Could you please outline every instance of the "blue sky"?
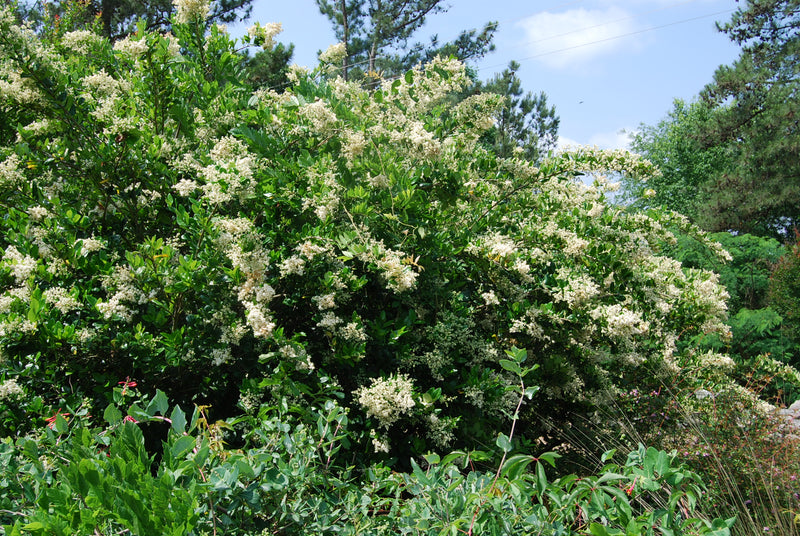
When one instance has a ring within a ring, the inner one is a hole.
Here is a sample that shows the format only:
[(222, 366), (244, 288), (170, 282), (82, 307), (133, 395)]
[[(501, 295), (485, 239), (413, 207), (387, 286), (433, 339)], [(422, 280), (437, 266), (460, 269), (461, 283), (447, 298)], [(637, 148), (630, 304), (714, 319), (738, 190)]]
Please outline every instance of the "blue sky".
[[(480, 78), (487, 79), (504, 69), (512, 59), (522, 64), (518, 74), (526, 91), (545, 92), (561, 118), (560, 134), (562, 143), (597, 145), (604, 148), (625, 147), (628, 137), (620, 132), (635, 130), (640, 123), (655, 124), (668, 113), (675, 98), (691, 99), (708, 83), (718, 65), (731, 63), (738, 55), (739, 49), (715, 28), (715, 21), (727, 21), (738, 4), (733, 0), (450, 0), (448, 12), (430, 17), (420, 35), (422, 41), (435, 32), (442, 41), (456, 37), (460, 30), (481, 27), (488, 21), (498, 21), (499, 28), (495, 38), (496, 50), (476, 64)], [(320, 14), (314, 0), (255, 0), (251, 22), (282, 22), (284, 30), (277, 40), (295, 43), (294, 62), (304, 65), (315, 65), (317, 52), (336, 41), (326, 18)], [(230, 26), (231, 33), (238, 36), (249, 24)]]

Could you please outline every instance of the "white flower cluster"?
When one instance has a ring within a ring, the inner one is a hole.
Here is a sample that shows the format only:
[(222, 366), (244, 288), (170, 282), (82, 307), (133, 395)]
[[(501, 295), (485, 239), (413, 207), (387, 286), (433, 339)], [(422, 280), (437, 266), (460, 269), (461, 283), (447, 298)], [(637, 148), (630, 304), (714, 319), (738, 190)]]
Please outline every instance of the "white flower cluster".
[(22, 77), (18, 72), (8, 70), (0, 63), (0, 99), (18, 103), (31, 105), (39, 103), (43, 100), (43, 94), (33, 82), (28, 78)]
[(81, 256), (86, 256), (90, 253), (101, 250), (105, 248), (105, 244), (100, 240), (93, 238), (86, 238), (81, 241)]
[(318, 99), (313, 102), (307, 104), (301, 107), (299, 111), (300, 117), (309, 123), (313, 132), (320, 135), (327, 135), (336, 126), (338, 119), (334, 112), (328, 106), (324, 100)]
[(12, 186), (24, 182), (25, 178), (20, 169), (20, 158), (15, 154), (13, 153), (6, 157), (0, 164), (0, 186), (7, 187)]
[(340, 42), (331, 45), (324, 51), (319, 56), (320, 63), (335, 66), (340, 66), (346, 55), (346, 46), (344, 42)]
[(517, 245), (513, 239), (500, 233), (494, 233), (483, 237), (477, 242), (481, 245), (469, 247), (469, 251), (474, 254), (480, 253), (482, 250), (490, 258), (498, 261), (514, 255), (517, 251)]
[(80, 306), (79, 302), (72, 296), (68, 290), (62, 287), (52, 287), (42, 292), (46, 302), (50, 304), (61, 312), (65, 314), (72, 310), (79, 308)]
[(133, 318), (133, 311), (129, 305), (140, 305), (146, 303), (151, 298), (135, 286), (134, 274), (130, 269), (124, 266), (116, 266), (113, 273), (105, 278), (102, 286), (109, 292), (110, 296), (106, 301), (98, 300), (95, 306), (107, 321), (117, 316), (127, 322), (131, 322)]
[(300, 344), (288, 344), (281, 346), (279, 351), (282, 357), (295, 362), (296, 369), (300, 371), (313, 371), (315, 367), (304, 346)]
[(82, 81), (86, 90), (83, 96), (88, 99), (97, 100), (116, 96), (121, 92), (129, 91), (131, 85), (126, 81), (117, 79), (106, 73), (104, 69), (85, 77)]
[(557, 270), (557, 276), (559, 280), (566, 281), (566, 285), (555, 293), (555, 298), (564, 301), (572, 308), (583, 305), (599, 294), (600, 288), (596, 282), (587, 274), (577, 274), (572, 272), (569, 268), (562, 267)]
[(640, 335), (648, 333), (649, 329), (649, 322), (643, 320), (641, 314), (619, 304), (612, 305), (603, 305), (590, 311), (590, 315), (596, 320), (601, 321), (602, 327), (602, 331), (610, 337), (626, 339), (636, 335)]
[[(243, 143), (229, 136), (218, 139), (209, 153), (213, 163), (204, 166), (198, 163), (190, 156), (185, 156), (181, 164), (189, 169), (198, 173), (203, 177), (205, 183), (200, 186), (204, 193), (204, 199), (215, 206), (227, 203), (236, 198), (241, 202), (253, 196), (256, 185), (255, 173), (256, 163), (253, 157), (248, 152)], [(192, 180), (184, 179), (174, 187), (182, 195), (188, 195), (198, 187)]]
[(173, 4), (176, 9), (176, 19), (178, 23), (186, 23), (193, 22), (196, 20), (204, 21), (208, 18), (209, 12), (209, 0), (173, 0)]
[(215, 348), (210, 351), (210, 355), (213, 365), (219, 366), (231, 360), (232, 358), (230, 347), (224, 347), (222, 348)]
[(45, 207), (39, 206), (32, 206), (27, 209), (27, 212), (31, 221), (34, 222), (38, 222), (50, 215), (49, 211)]
[(247, 30), (250, 38), (252, 38), (254, 43), (260, 46), (265, 50), (269, 50), (273, 48), (274, 44), (274, 37), (283, 31), (281, 23), (268, 23), (264, 26), (257, 22)]
[(32, 257), (21, 253), (13, 246), (8, 246), (5, 251), (3, 256), (3, 260), (6, 267), (10, 268), (13, 275), (16, 281), (20, 285), (28, 279), (37, 269), (37, 261)]
[(335, 298), (335, 293), (329, 293), (324, 295), (320, 295), (312, 297), (312, 301), (317, 307), (320, 310), (332, 309), (336, 307)]
[(103, 37), (93, 32), (86, 30), (78, 30), (65, 33), (60, 40), (61, 45), (79, 54), (85, 55), (89, 53), (91, 49), (99, 45), (104, 41)]
[(0, 383), (0, 401), (4, 400), (13, 402), (18, 400), (24, 396), (24, 392), (21, 387), (17, 384), (16, 379), (11, 379)]
[(372, 379), (372, 384), (368, 387), (363, 386), (354, 392), (359, 402), (366, 410), (368, 416), (372, 416), (378, 420), (381, 427), (388, 428), (400, 418), (402, 414), (409, 412), (416, 405), (413, 396), (413, 382), (407, 375), (398, 375), (387, 378)]
[(188, 197), (190, 195), (195, 191), (201, 187), (196, 181), (184, 178), (179, 181), (173, 185), (173, 189), (180, 195), (184, 197)]
[(148, 49), (147, 41), (144, 38), (136, 39), (130, 36), (127, 36), (115, 42), (113, 49), (117, 52), (132, 59), (136, 59), (143, 55)]
[(356, 158), (362, 154), (367, 145), (367, 141), (363, 132), (357, 131), (347, 131), (344, 137), (344, 140), (342, 148), (342, 154), (345, 158), (347, 166), (351, 169), (354, 164)]

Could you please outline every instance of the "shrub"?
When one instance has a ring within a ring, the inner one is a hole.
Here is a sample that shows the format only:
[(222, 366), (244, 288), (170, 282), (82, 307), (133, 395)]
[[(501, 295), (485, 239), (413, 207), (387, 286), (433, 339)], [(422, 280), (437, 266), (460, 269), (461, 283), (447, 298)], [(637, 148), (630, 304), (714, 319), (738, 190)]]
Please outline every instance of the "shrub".
[[(499, 363), (511, 346), (525, 347), (538, 367), (526, 380), (541, 386), (534, 403), (520, 415), (524, 441), (559, 433), (542, 425), (538, 412), (564, 422), (571, 411), (589, 413), (604, 405), (621, 385), (649, 380), (683, 362), (675, 347), (701, 333), (725, 332), (725, 293), (712, 272), (685, 268), (662, 253), (661, 244), (675, 240), (667, 226), (695, 232), (681, 217), (665, 213), (631, 214), (607, 203), (607, 172), (652, 175), (652, 165), (627, 153), (584, 149), (552, 155), (537, 166), (515, 158), (499, 158), (478, 143), (499, 103), (493, 95), (476, 95), (454, 104), (447, 97), (470, 83), (461, 63), (440, 57), (371, 93), (339, 79), (325, 79), (322, 70), (292, 72), (296, 84), (281, 94), (245, 85), (232, 39), (200, 18), (174, 24), (172, 36), (144, 31), (113, 44), (85, 30), (43, 41), (0, 10), (0, 73), (5, 108), (18, 118), (14, 142), (0, 148), (0, 200), (3, 204), (0, 315), (1, 374), (53, 409), (86, 397), (95, 415), (107, 402), (107, 390), (124, 378), (135, 379), (144, 393), (162, 390), (181, 405), (212, 405), (215, 418), (231, 418), (243, 407), (282, 406), (301, 413), (332, 388), (349, 411), (357, 455), (370, 458), (375, 447), (401, 455), (491, 443), (508, 422), (516, 400), (505, 389), (517, 379)], [(24, 409), (3, 432), (20, 434), (36, 423)], [(390, 415), (380, 410), (402, 399)]]

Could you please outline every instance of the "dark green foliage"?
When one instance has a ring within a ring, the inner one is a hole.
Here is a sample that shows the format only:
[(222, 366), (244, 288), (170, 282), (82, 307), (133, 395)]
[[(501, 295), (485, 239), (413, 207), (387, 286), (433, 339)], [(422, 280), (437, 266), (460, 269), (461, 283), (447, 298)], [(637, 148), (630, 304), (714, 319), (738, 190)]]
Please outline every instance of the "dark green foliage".
[[(640, 446), (624, 457), (607, 450), (592, 475), (553, 477), (559, 455), (551, 452), (505, 455), (494, 470), (478, 471), (470, 468), (482, 453), (456, 452), (443, 457), (432, 453), (412, 461), (409, 472), (399, 473), (379, 464), (357, 470), (339, 463), (336, 454), (348, 440), (348, 418), (333, 401), (320, 408), (307, 408), (299, 419), (274, 410), (242, 423), (250, 432), (250, 443), (238, 450), (225, 448), (221, 435), (228, 423), (210, 423), (201, 407), (186, 415), (177, 405), (170, 412), (163, 392), (128, 409), (109, 404), (102, 421), (84, 414), (73, 419), (60, 418), (33, 438), (0, 441), (0, 522), (5, 535), (93, 536), (99, 533), (125, 533), (140, 536), (218, 533), (236, 536), (259, 534), (339, 534), (350, 535), (408, 533), (429, 534), (577, 535), (590, 533), (595, 535), (636, 534), (655, 529), (674, 535), (727, 536), (734, 519), (699, 520), (704, 486), (699, 476), (683, 467), (674, 454)], [(157, 462), (146, 446), (142, 428), (152, 422), (166, 427)], [(501, 433), (496, 442), (503, 451), (510, 451), (509, 438)]]
[[(769, 288), (769, 296), (771, 304), (783, 317), (784, 321), (783, 328), (785, 334), (800, 347), (800, 244), (794, 244), (778, 262), (772, 273)], [(797, 356), (798, 362), (795, 364), (800, 365), (800, 350)]]
[(281, 93), (289, 83), (287, 76), (288, 66), (294, 52), (294, 45), (289, 43), (288, 47), (282, 43), (278, 43), (271, 49), (258, 51), (252, 56), (246, 56), (244, 60), (245, 80), (256, 89), (273, 89)]
[(677, 99), (667, 117), (654, 126), (642, 125), (632, 135), (631, 148), (658, 166), (662, 175), (651, 177), (645, 182), (634, 180), (628, 177), (623, 178), (624, 189), (621, 195), (623, 201), (638, 209), (644, 209), (660, 206), (684, 214), (695, 222), (707, 201), (708, 193), (704, 190), (706, 182), (721, 171), (726, 161), (726, 150), (721, 147), (702, 148), (696, 138), (698, 129), (708, 118), (711, 112), (703, 103), (688, 103)]
[(777, 240), (746, 234), (737, 235), (725, 232), (711, 234), (710, 238), (720, 243), (731, 256), (731, 260), (726, 262), (709, 254), (708, 250), (695, 240), (684, 235), (679, 235), (677, 244), (668, 250), (673, 257), (681, 261), (686, 267), (707, 269), (719, 273), (720, 281), (726, 288), (729, 294), (728, 307), (733, 315), (741, 308), (758, 309), (765, 307), (769, 303), (768, 292), (770, 275), (775, 264), (784, 253), (784, 248)]
[(537, 95), (528, 92), (523, 94), (520, 79), (515, 75), (520, 65), (512, 61), (507, 69), (480, 85), (478, 89), (484, 92), (495, 93), (503, 97), (503, 106), (497, 117), (495, 126), (484, 135), (484, 139), (491, 145), (498, 156), (509, 157), (520, 151), (525, 159), (535, 162), (555, 148), (557, 141), (560, 120), (555, 112), (555, 108), (547, 104), (547, 96), (542, 92)]
[(711, 230), (735, 230), (765, 235), (787, 235), (800, 220), (800, 127), (798, 129), (800, 90), (800, 0), (748, 0), (720, 30), (743, 47), (740, 57), (733, 65), (720, 67), (714, 75), (714, 81), (703, 90), (701, 97), (706, 104), (714, 108), (714, 112), (697, 137), (704, 147), (725, 147), (728, 164), (722, 172), (712, 176), (708, 182), (709, 204), (700, 216), (704, 225)]

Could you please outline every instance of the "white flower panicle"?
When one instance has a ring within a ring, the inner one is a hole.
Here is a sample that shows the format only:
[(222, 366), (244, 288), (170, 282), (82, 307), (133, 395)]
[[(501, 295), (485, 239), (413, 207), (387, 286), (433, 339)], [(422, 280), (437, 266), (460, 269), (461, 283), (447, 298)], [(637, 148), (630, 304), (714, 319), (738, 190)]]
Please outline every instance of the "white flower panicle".
[(268, 23), (263, 26), (258, 22), (257, 22), (248, 29), (248, 34), (255, 44), (262, 47), (265, 50), (269, 50), (273, 48), (274, 44), (274, 37), (283, 31), (282, 24), (280, 23)]
[(50, 304), (62, 313), (67, 313), (80, 307), (79, 303), (70, 293), (67, 289), (60, 287), (52, 287), (42, 292), (46, 302)]
[(189, 23), (197, 20), (204, 21), (208, 18), (209, 12), (209, 0), (173, 0), (173, 4), (176, 9), (176, 19), (178, 23)]
[(99, 45), (104, 42), (103, 37), (93, 32), (86, 30), (78, 30), (65, 33), (62, 37), (60, 42), (62, 46), (79, 54), (85, 55), (89, 53), (91, 49)]
[(95, 252), (101, 250), (105, 248), (105, 244), (100, 240), (93, 238), (86, 238), (81, 241), (81, 256), (86, 256), (90, 253)]
[(649, 322), (643, 320), (641, 313), (632, 310), (620, 304), (615, 304), (611, 305), (602, 305), (590, 311), (590, 315), (596, 320), (602, 321), (602, 331), (609, 336), (614, 338), (627, 339), (636, 335), (642, 335), (648, 333), (649, 329)]
[(137, 39), (131, 36), (127, 36), (115, 42), (113, 48), (117, 52), (132, 59), (137, 59), (147, 52), (148, 48), (147, 42), (145, 38)]
[(334, 128), (338, 121), (337, 117), (324, 100), (318, 99), (313, 102), (307, 104), (301, 107), (299, 112), (301, 117), (310, 123), (313, 131), (318, 134), (323, 135), (327, 134)]
[(344, 42), (340, 42), (331, 45), (319, 55), (319, 59), (322, 64), (327, 64), (333, 66), (340, 66), (342, 63), (346, 55), (346, 46)]
[(413, 381), (406, 375), (400, 374), (392, 377), (373, 379), (369, 387), (362, 386), (355, 393), (360, 404), (365, 408), (367, 415), (377, 419), (381, 427), (387, 429), (403, 415), (411, 410), (416, 405), (413, 396)]
[(15, 246), (8, 246), (5, 251), (3, 257), (4, 264), (10, 269), (18, 285), (20, 285), (27, 280), (37, 270), (37, 260), (28, 255), (24, 255), (17, 250)]
[(25, 178), (20, 168), (21, 162), (17, 154), (12, 153), (3, 160), (0, 164), (0, 186), (6, 187), (15, 185), (24, 182)]
[(20, 386), (17, 383), (16, 379), (10, 379), (0, 383), (0, 401), (16, 401), (20, 399), (24, 396), (24, 392)]

